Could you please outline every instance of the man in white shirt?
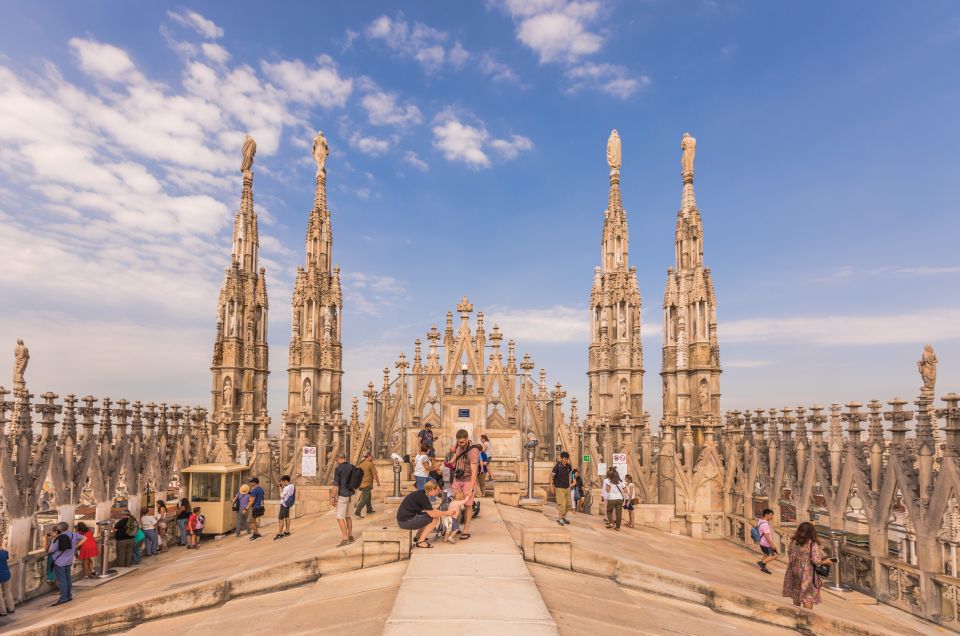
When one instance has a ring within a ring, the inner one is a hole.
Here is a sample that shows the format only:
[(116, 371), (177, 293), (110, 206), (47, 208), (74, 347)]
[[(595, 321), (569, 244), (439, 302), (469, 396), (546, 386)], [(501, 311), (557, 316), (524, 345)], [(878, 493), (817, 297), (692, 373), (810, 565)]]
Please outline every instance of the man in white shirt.
[(290, 511), (295, 502), (295, 486), (291, 483), (291, 479), (289, 475), (283, 475), (279, 481), (282, 487), (280, 499), (280, 504), (278, 516), (278, 533), (274, 538), (274, 540), (280, 539), (290, 535)]

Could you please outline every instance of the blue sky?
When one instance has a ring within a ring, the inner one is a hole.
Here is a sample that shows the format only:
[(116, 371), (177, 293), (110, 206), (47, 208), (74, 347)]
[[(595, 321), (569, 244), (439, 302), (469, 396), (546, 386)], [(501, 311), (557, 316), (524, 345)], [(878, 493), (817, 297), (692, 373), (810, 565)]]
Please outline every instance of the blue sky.
[(34, 390), (207, 404), (216, 296), (229, 255), (229, 231), (239, 197), (239, 148), (244, 132), (256, 136), (255, 191), (271, 305), (271, 415), (283, 409), (291, 282), (303, 255), (303, 237), (314, 184), (309, 139), (321, 128), (329, 138), (328, 183), (335, 257), (345, 276), (345, 402), (388, 366), (465, 294), (549, 373), (585, 403), (586, 307), (607, 195), (606, 137), (616, 127), (623, 140), (623, 191), (644, 307), (648, 409), (659, 418), (660, 307), (680, 195), (679, 140), (685, 130), (698, 137), (696, 196), (704, 219), (705, 257), (717, 283), (723, 409), (915, 396), (919, 382), (914, 363), (928, 340), (941, 358), (938, 393), (960, 389), (958, 194), (960, 12), (952, 2), (921, 3), (582, 2), (505, 0), (482, 3), (332, 4), (192, 3), (184, 5), (8, 4), (0, 31), (0, 343), (25, 338), (33, 356), (27, 378)]

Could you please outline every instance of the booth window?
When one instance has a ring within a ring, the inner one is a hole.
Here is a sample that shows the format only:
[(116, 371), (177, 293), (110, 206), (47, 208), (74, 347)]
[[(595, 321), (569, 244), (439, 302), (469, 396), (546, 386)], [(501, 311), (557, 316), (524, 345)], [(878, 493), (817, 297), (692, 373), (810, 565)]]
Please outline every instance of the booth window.
[(191, 489), (190, 498), (192, 502), (221, 502), (221, 481), (222, 475), (218, 474), (195, 473), (191, 475)]

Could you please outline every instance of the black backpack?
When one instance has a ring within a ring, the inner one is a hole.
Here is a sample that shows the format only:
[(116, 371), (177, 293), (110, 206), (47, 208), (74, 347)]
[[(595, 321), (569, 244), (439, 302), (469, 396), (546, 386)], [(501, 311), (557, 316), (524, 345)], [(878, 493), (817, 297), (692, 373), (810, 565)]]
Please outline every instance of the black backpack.
[(66, 533), (62, 533), (57, 536), (57, 551), (62, 553), (72, 550), (72, 541), (70, 536)]
[(353, 490), (359, 489), (364, 477), (364, 470), (356, 466), (352, 466), (352, 469), (347, 484), (348, 489)]

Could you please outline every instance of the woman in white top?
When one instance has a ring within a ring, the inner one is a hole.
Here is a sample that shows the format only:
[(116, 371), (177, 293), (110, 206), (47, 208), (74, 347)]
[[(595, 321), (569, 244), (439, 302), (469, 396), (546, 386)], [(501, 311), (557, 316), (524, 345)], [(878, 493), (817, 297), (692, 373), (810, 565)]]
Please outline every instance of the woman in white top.
[(608, 471), (602, 487), (603, 496), (606, 501), (606, 511), (607, 515), (606, 524), (606, 528), (619, 531), (621, 526), (624, 495), (622, 490), (620, 477), (615, 467), (611, 467)]
[(420, 448), (420, 452), (416, 457), (414, 461), (414, 474), (417, 490), (423, 490), (426, 482), (429, 478), (429, 474), (432, 462), (428, 454), (430, 449), (429, 444), (421, 444)]
[(626, 526), (630, 528), (634, 528), (634, 501), (636, 498), (636, 486), (631, 475), (627, 474), (625, 477), (625, 483), (621, 485), (624, 498), (624, 509), (628, 511), (628, 521)]
[(159, 551), (159, 545), (158, 536), (156, 528), (158, 520), (156, 516), (148, 511), (148, 509), (144, 508), (140, 518), (140, 525), (145, 537), (144, 545), (145, 549), (145, 556), (152, 556)]

